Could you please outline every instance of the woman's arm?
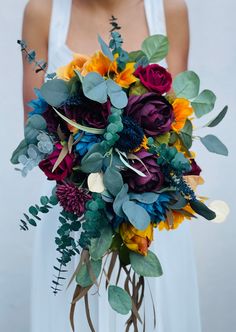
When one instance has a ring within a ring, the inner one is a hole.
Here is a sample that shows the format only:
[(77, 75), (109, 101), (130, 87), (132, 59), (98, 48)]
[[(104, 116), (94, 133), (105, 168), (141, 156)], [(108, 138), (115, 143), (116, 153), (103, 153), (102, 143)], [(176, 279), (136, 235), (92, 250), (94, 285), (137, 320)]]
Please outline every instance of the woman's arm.
[(188, 64), (189, 42), (189, 27), (188, 12), (186, 4), (184, 0), (164, 0), (165, 12), (166, 17), (167, 35), (169, 39), (170, 44), (169, 53), (167, 57), (168, 68), (174, 77), (180, 72), (187, 70)]
[[(35, 50), (36, 52), (37, 59), (43, 59), (47, 62), (48, 46), (48, 37), (50, 20), (51, 6), (51, 1), (45, 0), (41, 1), (35, 0), (30, 0), (26, 6), (24, 14), (22, 37), (23, 40), (25, 40), (29, 48)], [(35, 73), (34, 66), (28, 63), (23, 53), (23, 90), (24, 112), (24, 120), (26, 121), (28, 112), (31, 110), (27, 105), (29, 101), (35, 98), (33, 90), (34, 87), (38, 88), (42, 85), (44, 78), (44, 72)]]

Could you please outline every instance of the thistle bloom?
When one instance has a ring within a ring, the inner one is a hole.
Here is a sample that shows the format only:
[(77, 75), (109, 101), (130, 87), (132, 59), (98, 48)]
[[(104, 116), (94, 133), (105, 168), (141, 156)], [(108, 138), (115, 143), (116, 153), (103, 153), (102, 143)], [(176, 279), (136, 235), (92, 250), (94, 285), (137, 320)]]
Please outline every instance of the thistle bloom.
[(193, 114), (193, 110), (190, 104), (189, 100), (187, 100), (183, 98), (178, 98), (176, 99), (175, 99), (172, 105), (173, 107), (174, 116), (174, 120), (171, 127), (172, 127), (173, 130), (178, 132), (179, 131), (183, 128), (188, 117)]
[(77, 216), (81, 216), (85, 211), (85, 205), (87, 201), (91, 199), (91, 195), (88, 194), (88, 191), (83, 188), (79, 188), (73, 184), (71, 183), (65, 183), (67, 184), (58, 185), (56, 190), (56, 194), (58, 198), (60, 204), (63, 208), (65, 211), (76, 214)]
[(136, 252), (142, 255), (146, 256), (148, 252), (148, 249), (150, 245), (153, 240), (153, 225), (151, 222), (149, 225), (145, 230), (139, 230), (137, 229), (132, 225), (128, 223), (122, 223), (120, 226), (120, 234), (123, 240), (125, 245), (132, 251)]

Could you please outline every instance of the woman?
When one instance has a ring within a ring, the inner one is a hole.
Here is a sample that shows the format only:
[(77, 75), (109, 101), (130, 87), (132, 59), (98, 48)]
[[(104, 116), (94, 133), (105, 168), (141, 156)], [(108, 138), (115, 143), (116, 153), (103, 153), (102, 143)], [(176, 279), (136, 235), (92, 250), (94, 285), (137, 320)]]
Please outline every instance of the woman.
[[(188, 16), (184, 0), (85, 0), (31, 0), (26, 7), (23, 28), (23, 38), (31, 48), (37, 50), (37, 56), (48, 61), (49, 66), (48, 71), (53, 72), (60, 66), (64, 65), (71, 60), (73, 51), (85, 54), (92, 54), (98, 47), (96, 39), (98, 33), (106, 40), (108, 39), (109, 23), (109, 18), (113, 15), (119, 18), (119, 23), (122, 27), (122, 35), (124, 39), (124, 48), (129, 51), (139, 49), (142, 40), (150, 34), (167, 34), (170, 42), (170, 49), (167, 62), (163, 61), (162, 65), (167, 67), (173, 76), (187, 69), (189, 42)], [(186, 222), (175, 232), (156, 232), (156, 240), (151, 249), (156, 252), (163, 266), (164, 276), (158, 279), (150, 280), (149, 284), (157, 312), (158, 325), (155, 331), (162, 332), (200, 332), (200, 325), (196, 279), (190, 237), (189, 226)], [(50, 215), (47, 221), (42, 222), (37, 234), (34, 262), (35, 266), (32, 299), (32, 332), (69, 332), (68, 314), (71, 296), (71, 291), (63, 292), (54, 298), (50, 290), (50, 284), (56, 259), (56, 251), (52, 240), (56, 233), (57, 226), (56, 215)], [(114, 314), (109, 308), (105, 294), (100, 290), (102, 296), (90, 295), (91, 312), (96, 332), (121, 332), (125, 330), (125, 318)], [(28, 109), (27, 102), (34, 98), (32, 87), (40, 87), (44, 79), (43, 73), (35, 75), (30, 66), (24, 60), (24, 92), (25, 114), (26, 120)], [(146, 316), (146, 332), (154, 331), (152, 305), (149, 291), (147, 286), (145, 298)], [(89, 331), (86, 321), (83, 305), (81, 300), (78, 313), (78, 331), (85, 332)], [(69, 272), (73, 271), (72, 265)]]

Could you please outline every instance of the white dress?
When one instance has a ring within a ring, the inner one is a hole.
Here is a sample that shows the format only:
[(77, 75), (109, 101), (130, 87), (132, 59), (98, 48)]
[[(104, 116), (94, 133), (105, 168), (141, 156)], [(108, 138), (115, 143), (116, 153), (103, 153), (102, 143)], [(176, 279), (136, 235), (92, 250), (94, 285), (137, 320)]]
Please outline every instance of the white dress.
[[(189, 223), (185, 222), (176, 231), (170, 232), (164, 231), (155, 233), (155, 240), (152, 245), (151, 250), (155, 252), (161, 261), (164, 273), (163, 277), (148, 279), (157, 312), (157, 329), (153, 329), (153, 313), (149, 290), (146, 286), (145, 296), (146, 332), (201, 332), (198, 296), (198, 290)], [(67, 291), (66, 287), (55, 297), (51, 288), (54, 271), (53, 267), (56, 263), (57, 254), (54, 240), (58, 226), (58, 218), (59, 208), (56, 208), (40, 222), (36, 233), (33, 261), (31, 332), (70, 332), (69, 311), (74, 285)], [(67, 64), (72, 59), (72, 51), (66, 46), (66, 40), (70, 19), (72, 0), (53, 0), (53, 5), (49, 41), (49, 72), (54, 72), (57, 67)], [(96, 332), (124, 332), (126, 317), (117, 314), (110, 309), (105, 291), (101, 288), (100, 295), (90, 295), (89, 299), (92, 318)], [(166, 34), (163, 0), (145, 0), (145, 10), (150, 34)], [(76, 326), (76, 332), (89, 332), (84, 307), (83, 299), (78, 305), (78, 309), (75, 316)], [(51, 184), (47, 182), (42, 189), (42, 194), (49, 193)], [(68, 268), (68, 278), (73, 272), (76, 262), (72, 262)], [(166, 66), (165, 60), (161, 65)]]

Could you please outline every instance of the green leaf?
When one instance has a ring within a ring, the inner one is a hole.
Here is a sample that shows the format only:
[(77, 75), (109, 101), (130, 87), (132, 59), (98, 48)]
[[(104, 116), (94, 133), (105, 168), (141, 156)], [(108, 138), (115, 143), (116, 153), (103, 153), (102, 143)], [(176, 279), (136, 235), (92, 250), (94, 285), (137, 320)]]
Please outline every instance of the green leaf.
[(127, 106), (128, 100), (128, 98), (126, 94), (119, 85), (114, 82), (113, 80), (109, 79), (107, 81), (106, 79), (107, 93), (110, 98), (111, 102), (113, 106), (119, 109), (122, 109)]
[(103, 54), (108, 57), (112, 62), (114, 59), (113, 53), (111, 51), (109, 47), (101, 37), (102, 36), (98, 35), (98, 41), (101, 47)]
[(84, 78), (82, 84), (84, 95), (88, 98), (102, 104), (106, 102), (107, 100), (107, 87), (105, 79), (98, 73), (94, 72), (89, 72)]
[(112, 308), (112, 309), (121, 314), (124, 315), (128, 314), (132, 308), (132, 301), (128, 293), (123, 289), (117, 286), (110, 285), (108, 289), (108, 299), (109, 303)]
[(125, 217), (125, 215), (122, 209), (122, 207), (123, 203), (129, 200), (128, 189), (128, 185), (126, 184), (125, 183), (121, 190), (117, 195), (113, 204), (113, 208), (115, 213), (120, 217)]
[(62, 104), (68, 99), (69, 95), (69, 89), (68, 84), (66, 81), (59, 79), (52, 79), (54, 80), (49, 80), (43, 84), (43, 85), (40, 90), (42, 96), (49, 105), (56, 107), (58, 107)]
[(27, 153), (28, 145), (25, 140), (26, 139), (22, 140), (18, 146), (14, 151), (12, 154), (11, 159), (10, 158), (11, 163), (15, 165), (20, 163), (19, 162), (18, 159), (20, 155), (25, 155)]
[(205, 125), (204, 127), (214, 127), (218, 125), (224, 118), (227, 113), (228, 110), (228, 106), (225, 106), (223, 110), (212, 120)]
[(143, 256), (139, 254), (134, 252), (130, 252), (130, 258), (131, 266), (136, 273), (142, 276), (147, 277), (158, 277), (162, 275), (163, 273), (160, 262), (159, 261), (157, 257), (153, 252), (149, 250), (147, 256)]
[(203, 90), (191, 103), (197, 117), (198, 118), (200, 118), (205, 115), (212, 111), (215, 105), (216, 100), (216, 96), (215, 95), (212, 91), (208, 90)]
[(184, 98), (191, 99), (196, 97), (199, 93), (200, 84), (200, 80), (198, 76), (195, 72), (191, 71), (186, 71), (181, 73), (176, 76), (173, 82), (173, 88), (175, 93), (178, 98)]
[[(92, 280), (87, 267), (86, 263), (84, 263), (78, 273), (76, 277), (76, 282), (81, 286), (85, 288), (89, 286), (93, 285), (94, 282)], [(98, 278), (99, 275), (101, 270), (102, 264), (102, 260), (95, 260), (97, 261), (91, 260), (90, 262), (92, 271), (95, 277)]]
[(142, 203), (147, 204), (152, 204), (158, 200), (159, 194), (154, 193), (150, 192), (146, 192), (146, 193), (139, 194), (135, 193), (130, 193), (129, 195), (131, 200), (136, 200)]
[(213, 153), (219, 154), (221, 155), (228, 156), (228, 150), (227, 148), (216, 136), (212, 135), (208, 135), (204, 137), (200, 137), (200, 139), (202, 143), (207, 149), (209, 151)]
[(90, 255), (93, 260), (100, 260), (110, 247), (112, 242), (112, 238), (113, 234), (112, 229), (110, 226), (106, 226), (108, 227), (105, 227), (100, 231), (101, 233), (100, 237), (98, 238), (91, 239), (91, 244), (89, 248)]
[(123, 211), (132, 225), (139, 230), (145, 230), (148, 226), (150, 223), (150, 216), (146, 210), (144, 208), (137, 204), (131, 201), (125, 201), (122, 206)]
[(27, 121), (26, 126), (26, 127), (30, 127), (38, 130), (45, 130), (47, 128), (47, 124), (45, 119), (43, 118), (44, 117), (38, 114), (33, 114), (35, 115), (30, 116)]
[(96, 152), (92, 154), (87, 158), (86, 159), (82, 159), (81, 164), (81, 171), (87, 173), (95, 173), (100, 172), (103, 164), (103, 155), (97, 152)]
[(190, 205), (193, 210), (198, 214), (202, 216), (206, 219), (208, 220), (212, 220), (215, 219), (216, 215), (214, 211), (210, 210), (205, 204), (200, 201), (196, 200), (192, 201), (190, 201)]
[(141, 58), (145, 56), (145, 53), (141, 50), (137, 50), (139, 51), (133, 51), (129, 53), (129, 62), (136, 62), (140, 60)]
[(38, 215), (38, 211), (36, 207), (32, 206), (29, 208), (29, 213), (33, 215), (33, 216), (37, 216)]
[(169, 45), (168, 39), (166, 36), (162, 35), (153, 35), (148, 37), (143, 41), (141, 49), (145, 53), (148, 58), (149, 62), (153, 63), (158, 62), (165, 58), (166, 57), (168, 53)]
[(167, 132), (167, 133), (160, 135), (159, 135), (154, 138), (155, 143), (159, 144), (157, 145), (164, 144), (168, 144), (170, 139), (170, 132)]
[(180, 132), (179, 135), (182, 140), (183, 143), (187, 149), (190, 149), (192, 145), (192, 138), (193, 126), (191, 121), (187, 119), (184, 126)]
[(113, 167), (108, 167), (105, 172), (104, 175), (103, 181), (106, 189), (114, 196), (115, 196), (119, 193), (123, 186), (123, 179), (119, 171), (117, 170)]

